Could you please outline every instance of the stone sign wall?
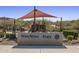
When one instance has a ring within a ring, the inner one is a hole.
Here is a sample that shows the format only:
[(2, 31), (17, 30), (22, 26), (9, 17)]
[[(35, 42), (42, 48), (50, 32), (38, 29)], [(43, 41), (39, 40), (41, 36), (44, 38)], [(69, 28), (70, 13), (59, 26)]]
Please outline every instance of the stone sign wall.
[(17, 40), (18, 44), (56, 44), (57, 45), (62, 44), (63, 36), (64, 35), (60, 32), (56, 32), (46, 33), (42, 32), (42, 33), (37, 32), (29, 33), (23, 32), (19, 32), (18, 35), (18, 39)]

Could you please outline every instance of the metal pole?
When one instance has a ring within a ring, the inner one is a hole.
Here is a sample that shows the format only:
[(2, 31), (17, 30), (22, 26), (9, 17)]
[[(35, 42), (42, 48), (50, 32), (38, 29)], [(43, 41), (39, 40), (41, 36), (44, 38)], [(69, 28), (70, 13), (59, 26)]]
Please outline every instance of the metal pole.
[(3, 27), (4, 39), (6, 38), (6, 31), (5, 20), (5, 16), (4, 18), (4, 26)]
[(60, 17), (60, 31), (62, 31), (62, 17)]
[(33, 24), (35, 24), (36, 18), (36, 7), (34, 5), (34, 20)]
[(42, 17), (42, 25), (44, 25), (44, 17)]
[(14, 18), (14, 24), (13, 29), (14, 35), (16, 30), (15, 27), (15, 22), (16, 22)]

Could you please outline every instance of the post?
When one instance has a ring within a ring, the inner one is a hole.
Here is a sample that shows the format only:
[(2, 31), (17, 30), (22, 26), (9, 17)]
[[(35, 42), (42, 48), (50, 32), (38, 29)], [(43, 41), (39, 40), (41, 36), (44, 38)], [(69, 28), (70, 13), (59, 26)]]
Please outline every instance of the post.
[(22, 31), (22, 19), (20, 19), (20, 31)]
[(34, 16), (34, 20), (32, 25), (30, 31), (35, 32), (37, 27), (35, 23), (36, 19), (36, 7), (34, 5), (34, 10), (33, 14), (34, 12), (33, 18)]
[(42, 17), (42, 31), (45, 32), (46, 30), (46, 25), (44, 19), (44, 17)]
[(13, 32), (15, 35), (16, 33), (15, 34), (16, 29), (15, 22), (16, 24), (15, 18), (14, 21)]
[(44, 17), (42, 17), (42, 25), (46, 24), (44, 22)]
[(3, 18), (4, 20), (3, 30), (4, 36), (4, 40), (6, 37), (6, 26), (5, 21), (5, 17)]
[(34, 20), (33, 24), (35, 24), (36, 18), (36, 7), (34, 5)]
[(62, 17), (60, 17), (60, 30), (62, 33)]

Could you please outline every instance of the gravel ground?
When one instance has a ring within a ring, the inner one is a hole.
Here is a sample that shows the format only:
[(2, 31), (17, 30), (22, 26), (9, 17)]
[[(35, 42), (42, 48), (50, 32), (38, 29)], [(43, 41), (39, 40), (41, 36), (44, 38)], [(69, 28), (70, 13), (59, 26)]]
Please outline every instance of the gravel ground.
[(16, 45), (17, 43), (15, 41), (11, 40), (4, 40), (0, 42), (0, 45)]

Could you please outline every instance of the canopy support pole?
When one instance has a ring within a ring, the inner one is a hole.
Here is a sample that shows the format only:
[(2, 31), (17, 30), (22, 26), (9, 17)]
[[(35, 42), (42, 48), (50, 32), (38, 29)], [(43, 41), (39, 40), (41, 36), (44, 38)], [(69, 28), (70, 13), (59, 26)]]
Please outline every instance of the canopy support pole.
[(42, 25), (44, 25), (44, 17), (42, 17)]
[(34, 5), (34, 20), (33, 24), (35, 24), (36, 18), (36, 7)]

